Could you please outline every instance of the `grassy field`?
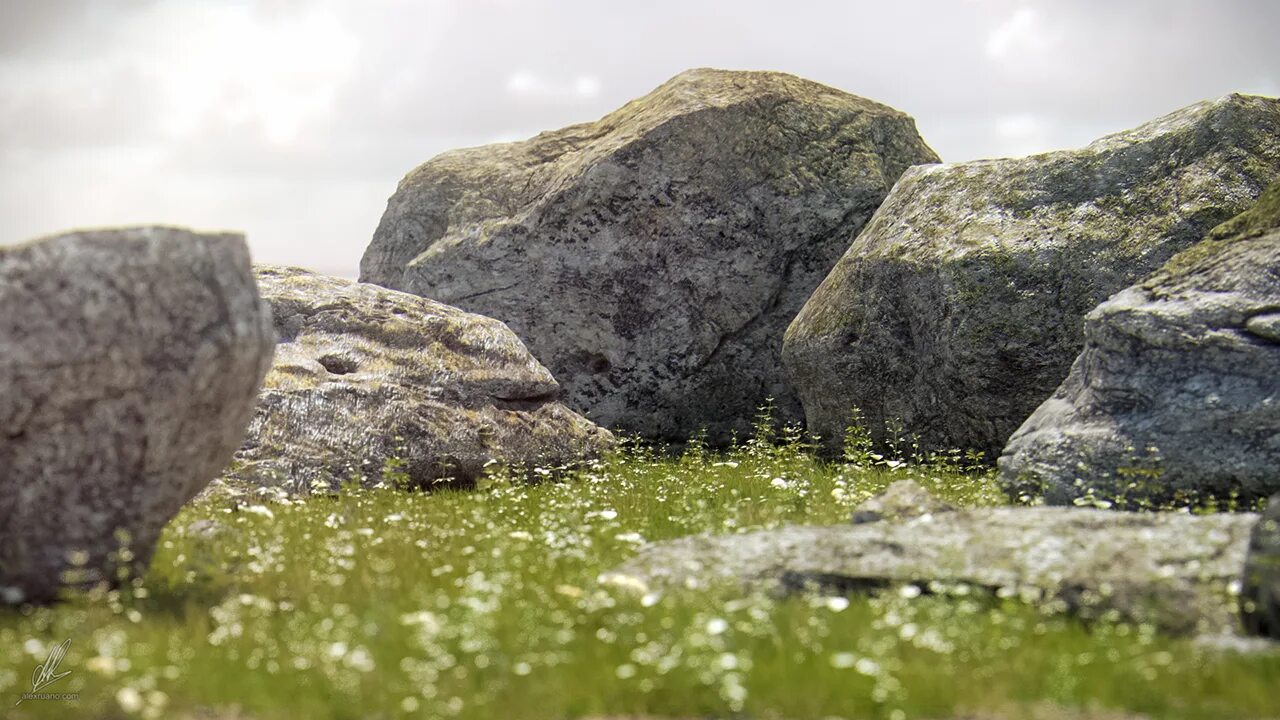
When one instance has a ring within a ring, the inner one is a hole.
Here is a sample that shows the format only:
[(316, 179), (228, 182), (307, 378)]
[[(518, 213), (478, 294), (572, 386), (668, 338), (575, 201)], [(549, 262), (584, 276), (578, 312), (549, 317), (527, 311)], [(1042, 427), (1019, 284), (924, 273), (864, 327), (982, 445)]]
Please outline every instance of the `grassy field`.
[[(57, 607), (2, 611), (0, 619), (0, 717), (293, 718), (567, 718), (620, 716), (794, 718), (1108, 717), (1280, 718), (1280, 653), (1246, 655), (1207, 650), (1140, 625), (1082, 625), (999, 600), (888, 595), (871, 598), (728, 598), (686, 593), (646, 596), (596, 584), (597, 576), (627, 558), (643, 543), (699, 532), (732, 532), (791, 523), (845, 523), (853, 506), (896, 479), (911, 477), (960, 505), (1000, 504), (991, 476), (953, 459), (917, 465), (855, 451), (852, 464), (818, 462), (797, 439), (759, 437), (724, 455), (693, 445), (679, 458), (667, 458), (633, 445), (587, 468), (534, 484), (499, 473), (472, 491), (349, 490), (338, 495), (274, 501), (223, 491), (190, 505), (169, 525), (147, 574), (118, 591), (82, 594)], [(53, 646), (69, 639), (62, 677), (45, 692), (79, 693), (78, 701), (32, 700), (13, 706)]]

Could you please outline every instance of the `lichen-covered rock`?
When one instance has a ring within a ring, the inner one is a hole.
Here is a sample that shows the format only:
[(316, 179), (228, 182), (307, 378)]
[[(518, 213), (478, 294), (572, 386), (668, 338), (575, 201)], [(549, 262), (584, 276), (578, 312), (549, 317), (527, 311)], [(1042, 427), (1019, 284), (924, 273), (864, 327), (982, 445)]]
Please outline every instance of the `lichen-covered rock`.
[(977, 449), (995, 456), (1018, 425), (1061, 383), (1083, 344), (1082, 317), (1106, 298), (1156, 270), (1174, 254), (1199, 241), (1209, 229), (1248, 208), (1268, 184), (1280, 177), (1280, 100), (1232, 94), (1216, 101), (1199, 103), (1131, 130), (1103, 138), (1082, 149), (1010, 159), (921, 167), (909, 170), (787, 330), (783, 358), (804, 404), (809, 428), (834, 442), (849, 421), (852, 406), (861, 408), (873, 432), (898, 419), (929, 449)]
[(689, 71), (598, 121), (541, 134), (527, 141), (446, 152), (413, 171), (400, 183), (362, 260), (360, 279), (439, 300), (506, 321), (565, 387), (566, 403), (600, 423), (658, 439), (682, 440), (705, 426), (713, 443), (747, 430), (755, 409), (774, 396), (781, 419), (800, 420), (800, 406), (780, 367), (781, 336), (787, 324), (908, 166), (938, 161), (916, 132), (913, 119), (891, 108), (779, 72)]
[(503, 323), (422, 298), (380, 287), (291, 269), (263, 266), (257, 272), (263, 296), (271, 305), (280, 342), (245, 443), (228, 477), (292, 491), (332, 490), (349, 481), (426, 486), (438, 481), (472, 482), (490, 461), (534, 467), (551, 467), (592, 457), (610, 445), (613, 436), (560, 404), (558, 383)]
[(1248, 503), (1280, 490), (1280, 335), (1275, 332), (1280, 325), (1280, 182), (1269, 188), (1255, 208), (1215, 230), (1203, 242), (1173, 257), (1157, 273), (1107, 300), (1086, 316), (1085, 346), (1065, 382), (1013, 435), (1000, 461), (1002, 482), (1012, 494), (1042, 495), (1053, 504), (1089, 497), (1131, 504), (1232, 497)]
[(274, 347), (268, 307), (258, 297), (243, 236), (203, 234), (158, 227), (70, 233), (0, 250), (0, 598), (7, 601), (55, 599), (62, 589), (119, 580), (119, 571), (136, 572), (148, 562), (160, 531), (184, 503), (199, 492), (225, 466), (242, 439)]
[(1270, 498), (1267, 508), (1252, 531), (1242, 582), (1241, 614), (1246, 633), (1280, 640), (1280, 493)]
[(1003, 507), (926, 514), (914, 518), (835, 526), (796, 526), (732, 535), (698, 535), (644, 546), (634, 558), (602, 577), (603, 582), (645, 591), (682, 588), (732, 592), (809, 590), (834, 593), (903, 588), (912, 585), (925, 592), (974, 587), (1078, 616), (1153, 623), (1170, 632), (1237, 632), (1236, 603), (1230, 589), (1239, 579), (1256, 514), (1130, 513), (1092, 509)]

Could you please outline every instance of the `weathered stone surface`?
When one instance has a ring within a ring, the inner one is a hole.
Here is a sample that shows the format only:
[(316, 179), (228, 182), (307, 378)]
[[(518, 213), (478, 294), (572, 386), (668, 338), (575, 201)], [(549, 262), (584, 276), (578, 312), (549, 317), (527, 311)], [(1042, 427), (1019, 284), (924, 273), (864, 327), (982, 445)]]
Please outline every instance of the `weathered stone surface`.
[[(257, 294), (244, 239), (238, 235), (209, 235), (158, 227), (70, 233), (0, 250), (0, 519), (0, 594), (7, 601), (54, 599), (62, 587), (117, 580), (117, 569), (139, 570), (149, 559), (159, 532), (175, 513), (224, 467), (241, 441), (274, 346), (268, 309)], [(132, 557), (112, 559), (124, 540)]]
[(1247, 208), (1280, 173), (1280, 100), (1234, 94), (1215, 101), (1199, 103), (1131, 130), (1103, 138), (1082, 149), (1009, 159), (912, 168), (788, 328), (783, 358), (804, 404), (809, 428), (834, 442), (849, 421), (851, 406), (860, 407), (874, 433), (895, 417), (920, 436), (925, 449), (978, 449), (995, 456), (1015, 429), (1059, 386), (1083, 344), (1082, 317), (1106, 298), (1154, 271), (1173, 255), (1200, 240), (1209, 229)]
[(603, 424), (659, 439), (683, 440), (703, 426), (714, 443), (748, 430), (754, 410), (772, 395), (782, 418), (800, 420), (800, 407), (781, 370), (779, 355), (784, 328), (908, 166), (937, 161), (908, 116), (885, 106), (783, 73), (696, 70), (685, 73), (598, 121), (541, 134), (527, 141), (454, 151), (438, 156), (403, 178), (361, 263), (361, 280), (416, 293), (506, 321), (565, 387), (566, 403)]
[(1252, 532), (1243, 576), (1241, 602), (1241, 614), (1246, 632), (1280, 640), (1280, 494), (1271, 497), (1266, 510)]
[(915, 481), (903, 480), (892, 484), (882, 493), (864, 502), (855, 508), (851, 518), (855, 524), (885, 520), (898, 520), (914, 518), (929, 514), (954, 511), (955, 507), (937, 498)]
[(510, 330), (500, 322), (416, 296), (290, 268), (260, 267), (257, 274), (264, 298), (271, 304), (280, 343), (243, 447), (229, 477), (303, 493), (317, 487), (332, 489), (353, 478), (367, 484), (389, 481), (421, 486), (446, 479), (464, 482), (475, 479), (490, 460), (534, 466), (554, 466), (591, 457), (610, 445), (613, 437), (558, 402), (559, 385)]
[(633, 559), (601, 578), (604, 582), (632, 588), (813, 589), (841, 592), (902, 586), (976, 586), (1090, 618), (1108, 617), (1154, 623), (1172, 632), (1226, 632), (1238, 627), (1230, 586), (1239, 580), (1251, 528), (1258, 517), (1252, 514), (1129, 513), (1091, 509), (1036, 507), (1004, 507), (932, 513), (904, 520), (821, 527), (796, 526), (734, 535), (689, 537), (645, 546)]
[(1014, 433), (1000, 461), (1002, 483), (1014, 494), (1044, 495), (1050, 503), (1065, 503), (1087, 495), (1128, 503), (1168, 501), (1178, 495), (1192, 498), (1236, 496), (1247, 503), (1280, 491), (1280, 340), (1270, 336), (1271, 318), (1280, 318), (1280, 185), (1272, 185), (1255, 208), (1212, 232), (1205, 241), (1175, 256), (1157, 273), (1101, 304), (1085, 318), (1086, 345), (1062, 386)]

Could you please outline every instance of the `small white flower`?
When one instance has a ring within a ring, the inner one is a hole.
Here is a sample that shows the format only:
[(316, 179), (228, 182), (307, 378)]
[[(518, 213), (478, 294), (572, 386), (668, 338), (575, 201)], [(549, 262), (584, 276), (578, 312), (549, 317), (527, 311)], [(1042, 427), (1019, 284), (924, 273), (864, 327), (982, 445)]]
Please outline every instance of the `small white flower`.
[(723, 634), (728, 629), (728, 625), (727, 621), (721, 618), (713, 618), (706, 623), (706, 630), (711, 636)]
[(371, 672), (375, 667), (375, 662), (367, 649), (361, 646), (357, 646), (345, 657), (343, 661), (346, 666), (362, 672)]
[(854, 667), (858, 673), (869, 676), (873, 676), (879, 672), (880, 668), (879, 664), (872, 660), (864, 657), (857, 660)]
[(274, 514), (270, 509), (262, 505), (254, 505), (250, 506), (245, 506), (242, 510), (246, 513), (257, 515), (270, 519), (274, 519)]
[(615, 573), (606, 573), (598, 577), (597, 582), (604, 585), (610, 585), (628, 589), (642, 594), (649, 593), (648, 585), (641, 580), (632, 576)]
[(399, 622), (403, 625), (417, 625), (432, 629), (437, 629), (441, 628), (441, 624), (437, 616), (429, 611), (424, 610), (413, 613), (402, 614)]
[(144, 705), (144, 701), (140, 693), (134, 688), (130, 686), (126, 686), (117, 691), (116, 695), (116, 699), (122, 710), (130, 714), (139, 712)]
[(565, 584), (561, 584), (556, 587), (556, 592), (567, 597), (578, 598), (583, 595), (582, 589), (576, 586)]

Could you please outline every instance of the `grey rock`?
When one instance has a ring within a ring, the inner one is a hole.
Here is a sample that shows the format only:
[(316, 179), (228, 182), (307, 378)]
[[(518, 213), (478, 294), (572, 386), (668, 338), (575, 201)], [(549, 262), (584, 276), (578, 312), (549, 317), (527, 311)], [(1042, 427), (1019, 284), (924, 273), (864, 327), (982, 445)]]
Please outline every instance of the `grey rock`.
[(925, 591), (954, 592), (977, 588), (1028, 601), (1051, 611), (1071, 612), (1086, 618), (1149, 622), (1173, 633), (1233, 632), (1238, 627), (1232, 590), (1243, 566), (1249, 533), (1258, 516), (1250, 514), (1129, 513), (1091, 509), (1003, 507), (928, 514), (904, 520), (835, 526), (796, 526), (732, 535), (699, 535), (644, 546), (634, 558), (601, 578), (604, 583), (648, 591), (687, 588), (735, 593), (811, 590), (840, 593), (913, 587)]
[(304, 493), (314, 489), (334, 490), (347, 481), (425, 486), (447, 480), (464, 483), (476, 480), (489, 462), (549, 467), (593, 457), (612, 444), (612, 436), (559, 403), (559, 384), (503, 323), (426, 299), (380, 287), (292, 269), (262, 266), (257, 273), (264, 297), (272, 306), (280, 343), (244, 444), (227, 478)]
[(1199, 241), (1209, 229), (1249, 207), (1268, 184), (1280, 177), (1280, 100), (1234, 94), (1215, 101), (1196, 104), (1131, 130), (1100, 139), (1084, 148), (1019, 158), (919, 167), (909, 170), (788, 328), (783, 359), (804, 405), (809, 429), (836, 443), (856, 406), (879, 441), (885, 421), (901, 420), (927, 450), (974, 449), (996, 456), (1010, 435), (1060, 384), (1083, 345), (1082, 317), (1106, 298), (1153, 272), (1174, 254)]
[(269, 311), (257, 293), (244, 238), (157, 227), (70, 233), (0, 250), (0, 519), (0, 585), (7, 600), (54, 600), (62, 589), (112, 581), (145, 567), (163, 526), (226, 465), (242, 439), (274, 347)]
[(1280, 644), (1266, 638), (1245, 636), (1227, 633), (1196, 635), (1191, 642), (1192, 647), (1201, 654), (1206, 654), (1248, 656), (1271, 656), (1280, 657)]
[(1270, 498), (1267, 508), (1252, 531), (1242, 582), (1241, 613), (1245, 629), (1251, 634), (1280, 640), (1280, 493)]
[(227, 526), (214, 520), (204, 519), (193, 521), (183, 529), (183, 533), (187, 536), (193, 538), (197, 538), (204, 541), (214, 541), (226, 536), (232, 530)]
[(1014, 434), (1000, 460), (1001, 482), (1012, 494), (1041, 495), (1052, 504), (1092, 497), (1123, 505), (1231, 499), (1250, 504), (1280, 490), (1280, 344), (1267, 336), (1268, 318), (1280, 311), (1280, 186), (1277, 182), (1249, 212), (1213, 231), (1205, 241), (1175, 256), (1156, 273), (1101, 304), (1085, 318), (1086, 345), (1063, 384)]
[(900, 480), (892, 484), (882, 493), (865, 501), (854, 509), (852, 520), (855, 524), (885, 520), (898, 520), (914, 518), (938, 513), (955, 511), (955, 507), (937, 498), (916, 482), (911, 480)]
[(938, 161), (916, 132), (912, 118), (891, 108), (779, 72), (688, 71), (598, 121), (544, 133), (526, 141), (454, 151), (438, 156), (404, 177), (361, 262), (361, 279), (432, 298), (506, 321), (564, 386), (566, 403), (602, 424), (662, 440), (683, 441), (704, 426), (713, 444), (748, 431), (755, 409), (773, 396), (782, 420), (800, 420), (800, 406), (782, 371), (779, 358), (784, 328), (908, 166)]

